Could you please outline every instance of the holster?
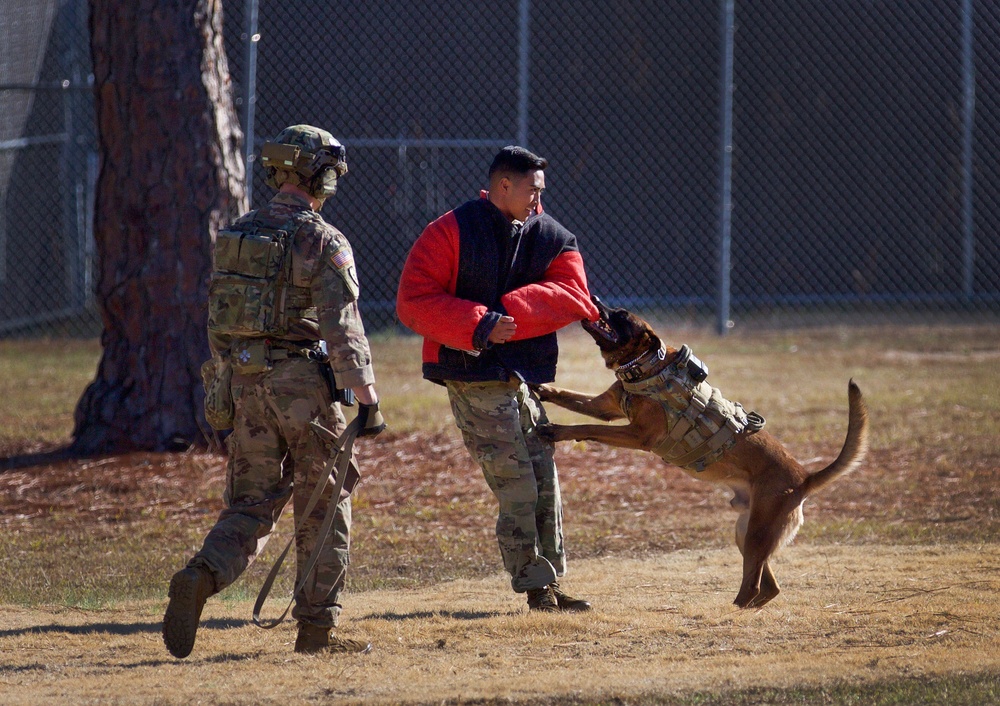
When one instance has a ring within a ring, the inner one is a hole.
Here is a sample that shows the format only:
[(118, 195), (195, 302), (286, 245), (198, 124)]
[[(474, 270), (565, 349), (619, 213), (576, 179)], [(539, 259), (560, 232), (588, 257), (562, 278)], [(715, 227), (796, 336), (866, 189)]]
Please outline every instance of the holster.
[(328, 386), (332, 399), (344, 406), (353, 406), (355, 403), (355, 396), (353, 390), (349, 389), (340, 389), (337, 387), (335, 377), (332, 369), (329, 364), (329, 356), (325, 352), (315, 351), (311, 357), (319, 363), (321, 373)]

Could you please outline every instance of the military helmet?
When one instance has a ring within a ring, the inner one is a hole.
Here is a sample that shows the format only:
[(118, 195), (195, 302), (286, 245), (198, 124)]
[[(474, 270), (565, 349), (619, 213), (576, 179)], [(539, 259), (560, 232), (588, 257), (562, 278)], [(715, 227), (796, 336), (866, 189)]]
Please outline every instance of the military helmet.
[(289, 182), (300, 187), (321, 201), (332, 195), (336, 192), (338, 178), (348, 172), (345, 147), (327, 131), (308, 125), (293, 125), (282, 130), (273, 141), (265, 143), (260, 158), (266, 174), (266, 183), (276, 189)]

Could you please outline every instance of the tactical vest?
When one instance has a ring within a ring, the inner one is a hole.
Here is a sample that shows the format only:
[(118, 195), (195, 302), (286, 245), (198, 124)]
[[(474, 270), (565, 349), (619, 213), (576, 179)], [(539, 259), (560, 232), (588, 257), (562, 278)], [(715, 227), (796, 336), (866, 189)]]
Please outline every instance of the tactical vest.
[[(665, 412), (667, 421), (667, 438), (651, 451), (668, 463), (698, 472), (715, 462), (735, 444), (741, 434), (751, 434), (763, 429), (765, 419), (754, 412), (746, 412), (741, 404), (732, 402), (724, 398), (718, 389), (705, 382), (704, 375), (693, 375), (688, 363), (693, 356), (685, 345), (669, 364), (650, 376), (636, 381), (635, 375), (616, 372), (625, 392), (623, 404), (626, 414), (632, 397), (637, 395), (659, 402)], [(664, 360), (662, 348), (657, 359)]]
[(318, 319), (309, 287), (297, 287), (292, 282), (292, 243), (296, 232), (315, 216), (308, 211), (292, 215), (280, 228), (269, 228), (255, 222), (256, 212), (247, 220), (218, 232), (213, 255), (213, 270), (209, 286), (208, 327), (210, 331), (229, 336), (251, 338), (270, 337), (281, 338), (287, 334), (290, 319)]

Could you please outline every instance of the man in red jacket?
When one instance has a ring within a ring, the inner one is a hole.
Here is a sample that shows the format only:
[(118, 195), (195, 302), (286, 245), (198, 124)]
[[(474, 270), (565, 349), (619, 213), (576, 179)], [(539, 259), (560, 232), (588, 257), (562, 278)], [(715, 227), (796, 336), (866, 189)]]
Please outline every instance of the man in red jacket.
[(546, 160), (521, 147), (509, 146), (498, 152), (489, 169), (489, 191), (429, 223), (411, 249), (401, 275), (397, 299), (397, 313), (403, 324), (424, 337), (423, 374), (426, 379), (446, 386), (457, 426), (500, 506), (495, 535), (514, 591), (527, 594), (529, 609), (546, 612), (590, 610), (590, 603), (565, 594), (557, 580), (566, 570), (559, 482), (553, 458), (554, 445), (538, 437), (537, 426), (547, 421), (544, 410), (529, 386), (554, 381), (558, 351), (555, 331), (575, 321), (598, 318), (599, 314), (591, 300), (575, 236), (541, 210), (540, 196), (545, 187)]

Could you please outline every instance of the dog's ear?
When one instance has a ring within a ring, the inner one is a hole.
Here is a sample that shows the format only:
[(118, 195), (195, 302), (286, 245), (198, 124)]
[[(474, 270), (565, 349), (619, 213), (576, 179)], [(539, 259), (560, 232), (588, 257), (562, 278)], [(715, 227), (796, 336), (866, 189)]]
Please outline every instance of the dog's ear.
[(652, 349), (659, 349), (660, 341), (650, 325), (643, 319), (627, 309), (622, 308), (610, 309), (604, 307), (601, 312), (601, 318), (595, 322), (582, 321), (583, 328), (595, 339), (608, 368), (614, 368)]
[(661, 342), (658, 336), (647, 326), (640, 337), (644, 344), (643, 348), (647, 350), (659, 349)]
[(658, 341), (657, 337), (651, 326), (643, 319), (637, 315), (631, 312), (627, 312), (626, 320), (628, 329), (629, 329), (627, 338), (641, 345), (647, 345), (654, 339)]
[(616, 310), (613, 320), (613, 325), (619, 336), (619, 344), (610, 350), (602, 350), (608, 367), (616, 367), (640, 356), (650, 350), (659, 349), (660, 345), (660, 340), (651, 327), (645, 320), (628, 310)]

